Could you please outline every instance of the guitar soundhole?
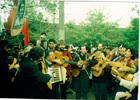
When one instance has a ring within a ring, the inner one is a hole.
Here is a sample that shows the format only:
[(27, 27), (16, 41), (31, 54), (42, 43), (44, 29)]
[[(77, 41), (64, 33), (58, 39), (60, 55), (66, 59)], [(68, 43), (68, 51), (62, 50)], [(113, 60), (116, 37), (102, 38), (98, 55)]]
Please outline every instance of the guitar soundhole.
[(102, 67), (102, 64), (100, 64), (99, 67)]

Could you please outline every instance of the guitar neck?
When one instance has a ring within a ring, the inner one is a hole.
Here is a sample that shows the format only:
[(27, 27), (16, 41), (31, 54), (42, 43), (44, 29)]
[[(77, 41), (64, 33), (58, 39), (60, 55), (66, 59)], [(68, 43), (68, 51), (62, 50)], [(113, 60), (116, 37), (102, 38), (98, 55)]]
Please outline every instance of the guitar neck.
[(113, 62), (106, 58), (104, 58), (110, 65), (116, 67), (117, 69), (117, 67)]
[(85, 62), (87, 62), (90, 58), (91, 57), (92, 57), (98, 54), (99, 55), (96, 51), (95, 53), (91, 55), (91, 56), (84, 61)]
[(76, 64), (79, 62), (69, 61), (64, 61), (65, 63)]

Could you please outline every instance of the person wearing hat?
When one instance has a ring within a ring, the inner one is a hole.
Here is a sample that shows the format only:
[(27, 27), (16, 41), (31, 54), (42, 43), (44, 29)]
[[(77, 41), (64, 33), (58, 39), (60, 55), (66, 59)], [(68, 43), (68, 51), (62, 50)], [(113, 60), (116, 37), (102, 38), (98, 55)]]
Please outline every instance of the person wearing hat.
[(0, 82), (0, 98), (6, 98), (11, 97), (12, 90), (11, 89), (12, 86), (11, 79), (14, 75), (18, 67), (19, 68), (18, 64), (17, 66), (16, 64), (10, 71), (9, 68), (8, 61), (8, 57), (10, 53), (12, 46), (7, 40), (1, 40), (0, 43), (0, 66), (1, 64), (0, 69), (0, 77), (1, 75)]

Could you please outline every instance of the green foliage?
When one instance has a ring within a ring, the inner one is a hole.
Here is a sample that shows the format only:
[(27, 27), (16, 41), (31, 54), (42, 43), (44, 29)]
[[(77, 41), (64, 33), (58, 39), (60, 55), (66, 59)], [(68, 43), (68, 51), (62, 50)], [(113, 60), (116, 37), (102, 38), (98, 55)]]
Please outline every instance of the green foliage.
[[(118, 21), (114, 22), (107, 22), (108, 15), (104, 15), (103, 10), (102, 10), (92, 9), (94, 10), (90, 10), (87, 14), (87, 17), (86, 22), (81, 22), (80, 25), (75, 25), (75, 21), (70, 21), (69, 23), (65, 24), (65, 40), (66, 44), (74, 43), (74, 46), (78, 46), (83, 44), (85, 43), (90, 44), (92, 43), (95, 48), (98, 44), (99, 43), (103, 43), (103, 46), (109, 45), (110, 46), (118, 46), (122, 45), (122, 44), (128, 48), (132, 48), (136, 50), (134, 51), (138, 51), (139, 45), (139, 18), (132, 18), (131, 22), (129, 23), (131, 24), (129, 27), (125, 28), (118, 28)], [(28, 20), (29, 35), (29, 39), (34, 38), (37, 40), (40, 38), (40, 34), (41, 32), (45, 32), (47, 33), (47, 37), (48, 39), (53, 38), (57, 41), (58, 39), (59, 25), (55, 23), (55, 16), (53, 16), (54, 21), (51, 23), (48, 22), (48, 19), (43, 19), (43, 13), (39, 11), (38, 12), (38, 7), (42, 7), (40, 8), (47, 10), (45, 11), (53, 15), (55, 15), (57, 12), (59, 6), (57, 1), (47, 1), (41, 0), (40, 3), (39, 3), (34, 0), (27, 0), (27, 7), (26, 11), (25, 16)], [(19, 36), (12, 37), (8, 35), (7, 36), (6, 38), (12, 42), (10, 43), (14, 43), (18, 41), (19, 40)], [(5, 9), (5, 5), (4, 4), (0, 4), (2, 8)], [(137, 12), (137, 7), (134, 7), (132, 10)], [(10, 1), (11, 3), (6, 3), (10, 5), (7, 5), (12, 7), (12, 4), (11, 6), (12, 1)]]

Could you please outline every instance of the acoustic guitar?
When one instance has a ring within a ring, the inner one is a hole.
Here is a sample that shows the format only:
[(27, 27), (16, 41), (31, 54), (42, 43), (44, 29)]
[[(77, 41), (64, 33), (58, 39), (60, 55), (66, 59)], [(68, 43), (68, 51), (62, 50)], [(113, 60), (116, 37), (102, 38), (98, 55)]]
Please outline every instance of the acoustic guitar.
[[(116, 62), (114, 63), (109, 60), (110, 59), (105, 58), (103, 54), (100, 55), (104, 58), (102, 59), (106, 60), (112, 67), (111, 69), (115, 71), (115, 70), (118, 71), (117, 69), (122, 68), (129, 69), (129, 67), (125, 66), (123, 66), (120, 62)], [(122, 72), (118, 72), (119, 75), (123, 78), (129, 81), (131, 81), (133, 79), (134, 75), (129, 73)]]
[[(69, 57), (67, 56), (61, 56), (61, 55), (57, 53), (53, 53), (55, 54), (55, 58), (64, 62), (63, 63), (61, 66), (66, 67), (68, 66), (68, 62), (67, 64), (66, 61), (69, 61)], [(54, 67), (60, 66), (60, 65), (56, 63), (52, 64), (54, 65)]]
[[(80, 73), (80, 71), (85, 70), (88, 75), (86, 68), (88, 63), (87, 61), (91, 58), (90, 57), (91, 57), (99, 55), (100, 52), (96, 52), (89, 57), (89, 58), (84, 61), (82, 60), (77, 61), (83, 65), (82, 69), (78, 70), (80, 69), (77, 67), (72, 67), (72, 73), (73, 77), (77, 77)], [(85, 66), (84, 67), (84, 65), (85, 65)]]
[[(42, 73), (45, 74), (49, 71), (48, 70), (46, 66), (44, 57), (42, 57), (41, 66), (42, 64)], [(46, 84), (51, 91), (52, 89), (51, 78)]]
[(100, 60), (97, 64), (92, 67), (96, 69), (96, 68), (100, 69), (98, 71), (94, 70), (93, 71), (93, 75), (96, 77), (101, 77), (104, 73), (103, 69), (106, 67), (106, 63), (102, 60)]

